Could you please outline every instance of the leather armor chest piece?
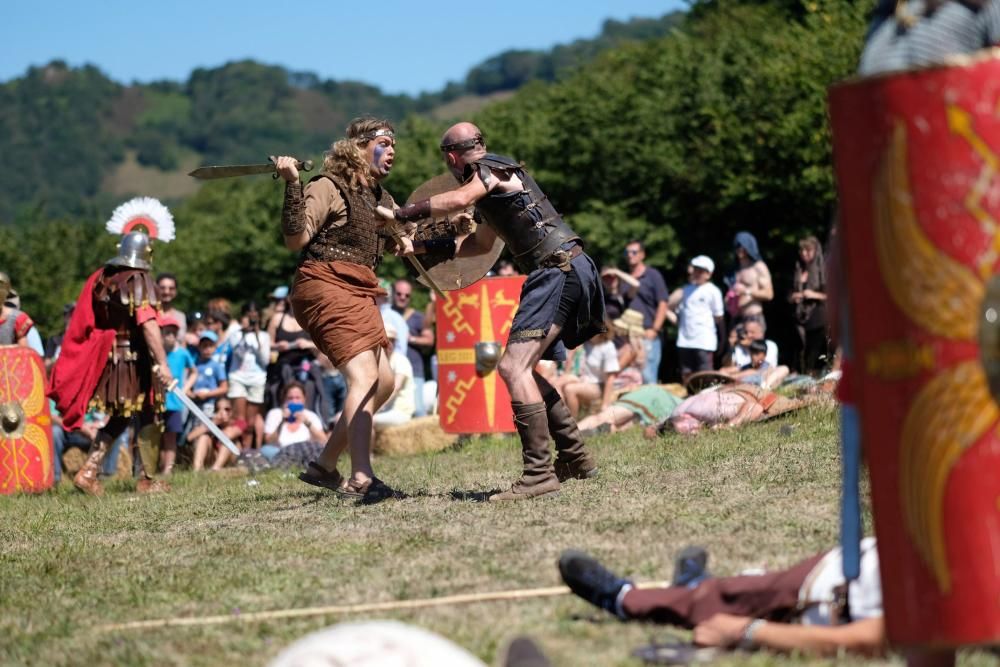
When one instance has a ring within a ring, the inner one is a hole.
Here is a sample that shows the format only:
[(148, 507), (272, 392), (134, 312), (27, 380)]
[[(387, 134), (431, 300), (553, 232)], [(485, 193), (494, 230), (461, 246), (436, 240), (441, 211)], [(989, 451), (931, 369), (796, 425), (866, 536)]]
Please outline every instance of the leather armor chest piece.
[(495, 173), (507, 175), (513, 174), (519, 178), (524, 188), (521, 192), (505, 193), (495, 189), (476, 203), (476, 211), (496, 232), (504, 241), (512, 253), (514, 262), (522, 272), (529, 273), (538, 268), (548, 266), (550, 258), (559, 251), (563, 244), (581, 239), (565, 222), (531, 176), (513, 159), (492, 154), (488, 154), (471, 165), (474, 169), (486, 167)]
[(374, 270), (380, 264), (385, 247), (386, 239), (374, 209), (379, 205), (391, 208), (393, 204), (392, 199), (382, 187), (377, 185), (374, 191), (368, 188), (352, 189), (341, 178), (325, 172), (311, 179), (327, 178), (332, 181), (344, 199), (347, 207), (348, 219), (344, 225), (336, 226), (330, 218), (321, 226), (309, 242), (303, 252), (303, 258), (320, 261), (345, 261), (366, 266)]

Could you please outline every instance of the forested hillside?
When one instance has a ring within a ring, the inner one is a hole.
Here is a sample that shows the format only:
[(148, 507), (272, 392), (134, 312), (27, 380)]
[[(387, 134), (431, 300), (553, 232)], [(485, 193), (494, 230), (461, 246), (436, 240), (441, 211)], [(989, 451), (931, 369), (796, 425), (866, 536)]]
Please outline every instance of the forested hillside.
[[(864, 32), (866, 7), (844, 0), (822, 0), (805, 4), (780, 1), (697, 5), (671, 35), (606, 50), (586, 65), (552, 82), (532, 81), (507, 100), (491, 105), (472, 117), (484, 129), (491, 148), (524, 161), (600, 262), (616, 262), (628, 237), (646, 239), (651, 263), (666, 270), (671, 283), (683, 279), (684, 258), (702, 252), (714, 256), (720, 274), (730, 269), (732, 232), (745, 228), (755, 231), (771, 264), (785, 269), (798, 234), (826, 231), (834, 197), (825, 96), (828, 85), (854, 72)], [(322, 92), (323, 82), (303, 83), (279, 76), (280, 70), (253, 63), (235, 63), (225, 71), (197, 71), (185, 87), (161, 86), (149, 102), (143, 89), (142, 112), (130, 117), (151, 136), (181, 136), (176, 146), (161, 141), (160, 154), (150, 148), (143, 159), (169, 160), (170, 151), (193, 151), (225, 160), (257, 159), (276, 146), (298, 147), (316, 157), (330, 135), (322, 129), (340, 125), (355, 112), (316, 102), (311, 122), (287, 127), (279, 121), (302, 116), (301, 98), (343, 98)], [(265, 177), (210, 183), (174, 207), (179, 240), (157, 249), (157, 267), (181, 276), (181, 308), (200, 306), (209, 297), (224, 296), (238, 302), (258, 297), (291, 278), (296, 258), (282, 247), (277, 222), (280, 215), (280, 185)], [(27, 209), (16, 225), (0, 225), (0, 265), (13, 275), (35, 318), (46, 324), (58, 322), (60, 307), (78, 289), (84, 275), (114, 251), (114, 238), (97, 230), (115, 201), (54, 222), (51, 209)], [(381, 96), (372, 89), (371, 110), (400, 118), (396, 165), (386, 185), (399, 201), (442, 169), (437, 144), (446, 123), (416, 114), (415, 101)], [(37, 130), (61, 161), (82, 158), (112, 161), (124, 151), (142, 149), (102, 124), (108, 113), (124, 114), (122, 90), (90, 70), (77, 70), (73, 77), (94, 76), (98, 85), (73, 84), (92, 95), (91, 107), (82, 116), (90, 128), (72, 133), (82, 144), (63, 146), (54, 138), (67, 131), (42, 123)], [(271, 82), (253, 93), (254, 120), (239, 118), (249, 110), (246, 100), (216, 108), (209, 99), (236, 99), (234, 79), (251, 85)], [(51, 164), (32, 173), (47, 177), (52, 197), (68, 189)], [(43, 86), (47, 72), (38, 70), (12, 87)], [(164, 128), (194, 116), (201, 126), (170, 134)], [(405, 269), (391, 257), (382, 272), (396, 276)], [(66, 103), (49, 103), (46, 113), (70, 115)], [(98, 145), (83, 141), (90, 133), (107, 138)], [(258, 115), (272, 122), (254, 126)]]
[(161, 82), (144, 85), (125, 85), (111, 80), (94, 67), (70, 68), (59, 60), (31, 69), (22, 77), (0, 85), (0, 154), (19, 168), (9, 171), (0, 190), (0, 224), (8, 223), (23, 211), (40, 207), (47, 215), (78, 214), (105, 209), (124, 196), (140, 192), (172, 200), (194, 192), (195, 184), (174, 177), (199, 162), (259, 161), (276, 152), (303, 154), (322, 149), (353, 117), (366, 112), (399, 120), (412, 113), (428, 113), (457, 98), (485, 96), (515, 89), (532, 80), (552, 81), (610, 48), (629, 41), (651, 39), (665, 34), (682, 16), (676, 12), (657, 19), (636, 19), (626, 22), (606, 21), (599, 36), (544, 51), (506, 51), (472, 68), (464, 81), (415, 97), (387, 94), (371, 84), (322, 79), (308, 72), (295, 72), (251, 61), (233, 62), (217, 68), (194, 70), (186, 82)]

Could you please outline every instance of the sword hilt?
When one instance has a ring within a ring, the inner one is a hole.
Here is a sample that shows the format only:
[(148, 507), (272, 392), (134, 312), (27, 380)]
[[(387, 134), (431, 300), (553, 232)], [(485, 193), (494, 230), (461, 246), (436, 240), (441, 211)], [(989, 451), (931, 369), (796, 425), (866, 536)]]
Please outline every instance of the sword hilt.
[[(296, 169), (300, 171), (304, 171), (306, 172), (311, 171), (314, 167), (314, 162), (311, 160), (307, 160), (303, 161), (296, 161)], [(276, 180), (280, 177), (276, 170), (272, 175), (272, 179)], [(273, 163), (275, 162), (275, 156), (269, 156), (269, 161)]]

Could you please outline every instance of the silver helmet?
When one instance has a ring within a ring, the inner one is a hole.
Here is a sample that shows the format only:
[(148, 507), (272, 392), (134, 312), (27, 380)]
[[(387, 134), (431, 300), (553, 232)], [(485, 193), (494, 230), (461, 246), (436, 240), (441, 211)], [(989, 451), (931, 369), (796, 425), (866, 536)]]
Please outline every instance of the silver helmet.
[(145, 232), (133, 231), (124, 235), (118, 245), (118, 255), (106, 262), (107, 266), (119, 266), (147, 270), (151, 270), (152, 250), (149, 237)]

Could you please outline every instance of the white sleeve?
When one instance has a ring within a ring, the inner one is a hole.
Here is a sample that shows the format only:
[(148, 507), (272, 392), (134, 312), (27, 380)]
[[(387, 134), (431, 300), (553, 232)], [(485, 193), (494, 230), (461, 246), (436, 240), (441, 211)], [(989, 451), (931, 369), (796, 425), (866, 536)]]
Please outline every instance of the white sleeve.
[(272, 408), (267, 414), (265, 418), (264, 429), (265, 433), (273, 433), (280, 427), (283, 417), (281, 408)]
[(765, 342), (767, 349), (765, 360), (774, 368), (778, 366), (778, 349), (776, 343), (770, 340), (766, 340)]
[(614, 342), (607, 341), (602, 345), (604, 358), (602, 366), (603, 373), (616, 373), (621, 370), (618, 360), (617, 353), (614, 346)]
[(713, 284), (711, 303), (711, 310), (713, 317), (722, 317), (724, 313), (724, 306), (722, 292)]

